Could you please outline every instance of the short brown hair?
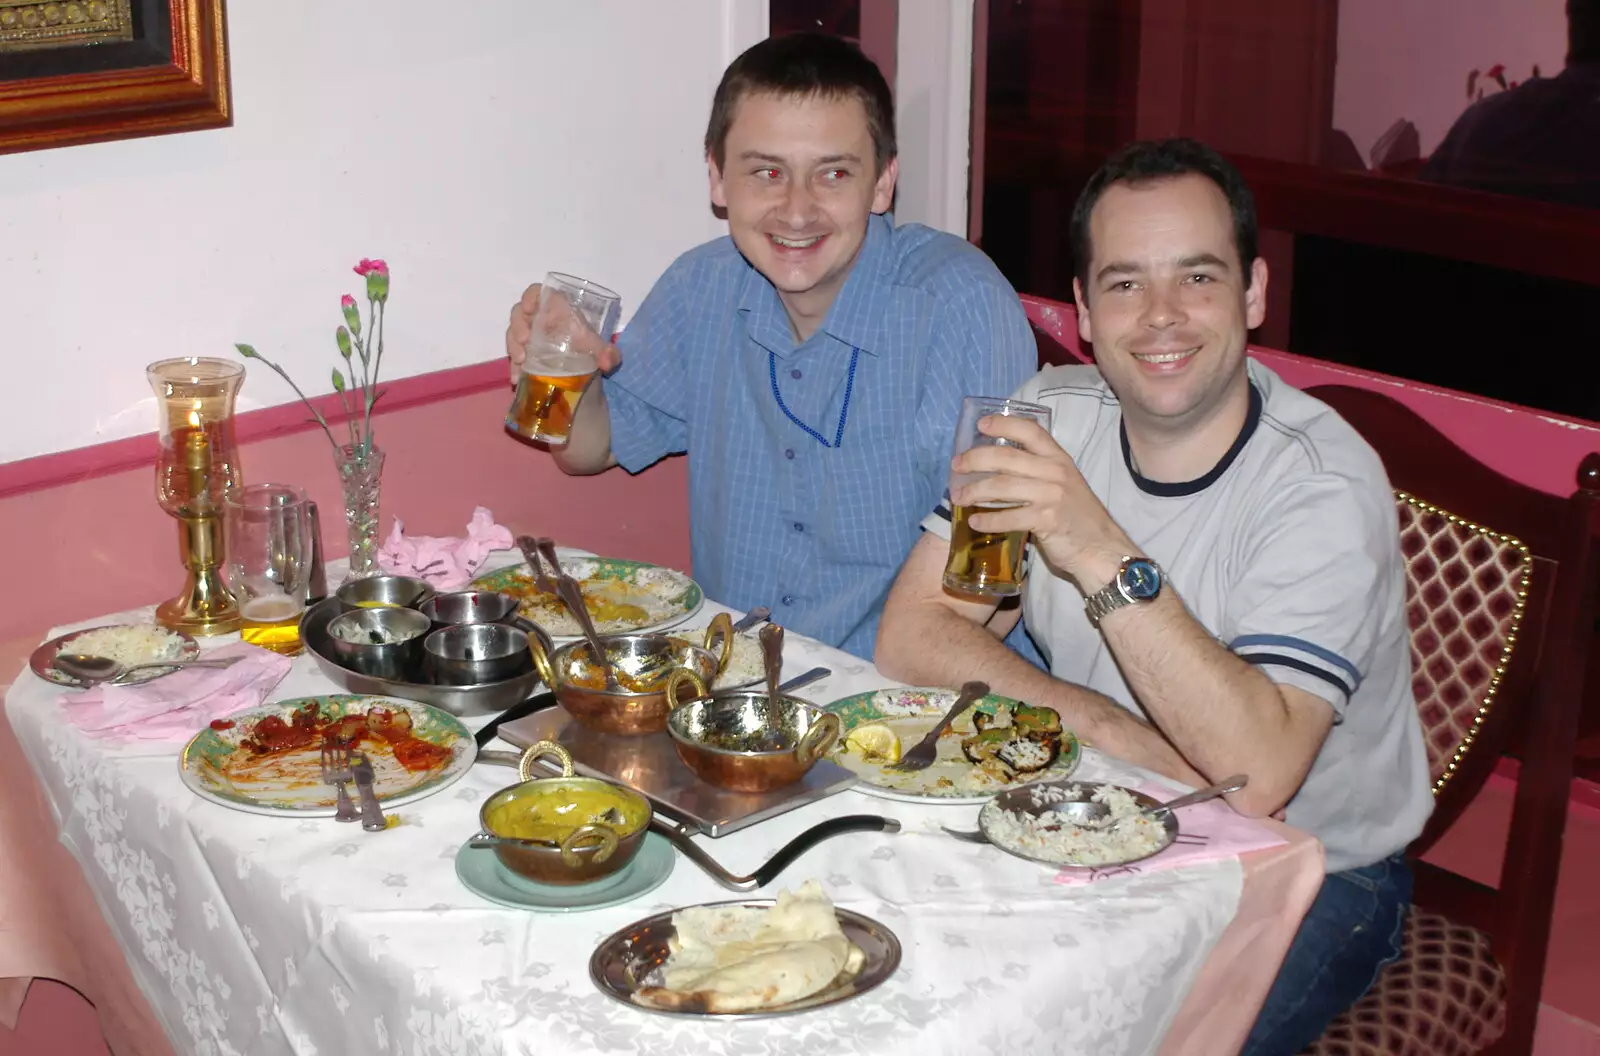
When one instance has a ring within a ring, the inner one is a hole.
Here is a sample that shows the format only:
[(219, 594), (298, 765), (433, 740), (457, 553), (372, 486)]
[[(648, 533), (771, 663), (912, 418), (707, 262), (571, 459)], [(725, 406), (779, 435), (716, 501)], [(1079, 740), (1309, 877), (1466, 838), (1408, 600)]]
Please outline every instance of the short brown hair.
[(897, 154), (893, 97), (881, 70), (854, 45), (839, 37), (815, 33), (799, 33), (769, 38), (747, 49), (727, 68), (716, 90), (705, 139), (705, 151), (721, 170), (724, 166), (726, 141), (738, 102), (746, 95), (767, 94), (784, 97), (856, 98), (863, 104), (874, 148), (877, 171), (880, 175)]

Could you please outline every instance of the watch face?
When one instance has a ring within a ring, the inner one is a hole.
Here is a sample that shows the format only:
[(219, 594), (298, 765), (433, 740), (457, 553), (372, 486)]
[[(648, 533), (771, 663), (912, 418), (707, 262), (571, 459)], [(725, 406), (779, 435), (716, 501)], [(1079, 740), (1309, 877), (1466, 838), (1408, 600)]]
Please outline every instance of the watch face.
[(1155, 563), (1142, 559), (1136, 559), (1127, 563), (1121, 577), (1122, 586), (1130, 597), (1138, 601), (1147, 601), (1156, 597), (1161, 587), (1161, 574)]

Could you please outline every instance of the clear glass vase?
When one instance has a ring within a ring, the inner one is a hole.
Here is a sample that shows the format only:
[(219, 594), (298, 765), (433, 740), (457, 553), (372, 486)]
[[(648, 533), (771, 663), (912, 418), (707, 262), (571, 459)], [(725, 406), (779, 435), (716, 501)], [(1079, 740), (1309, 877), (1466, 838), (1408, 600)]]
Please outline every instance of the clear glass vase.
[(344, 582), (381, 574), (377, 559), (379, 544), (379, 510), (381, 477), (385, 453), (374, 445), (344, 446), (338, 449), (335, 458), (342, 488), (349, 545), (349, 569)]

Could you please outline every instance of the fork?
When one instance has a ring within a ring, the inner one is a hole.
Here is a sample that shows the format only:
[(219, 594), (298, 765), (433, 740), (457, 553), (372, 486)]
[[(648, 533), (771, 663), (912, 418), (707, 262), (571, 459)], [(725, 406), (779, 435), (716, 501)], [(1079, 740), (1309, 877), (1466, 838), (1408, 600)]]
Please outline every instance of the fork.
[(352, 822), (358, 819), (357, 811), (347, 792), (346, 783), (353, 779), (348, 747), (329, 737), (322, 743), (320, 759), (322, 783), (336, 785), (337, 790), (335, 819), (342, 822)]
[(538, 592), (556, 596), (557, 590), (546, 574), (543, 562), (538, 553), (537, 547), (539, 540), (527, 535), (517, 537), (515, 541), (528, 563)]
[(988, 694), (990, 688), (987, 683), (980, 681), (971, 681), (964, 684), (955, 702), (930, 732), (909, 751), (904, 753), (899, 762), (887, 765), (884, 769), (902, 772), (920, 771), (930, 766), (935, 760), (939, 738), (958, 715), (975, 701)]

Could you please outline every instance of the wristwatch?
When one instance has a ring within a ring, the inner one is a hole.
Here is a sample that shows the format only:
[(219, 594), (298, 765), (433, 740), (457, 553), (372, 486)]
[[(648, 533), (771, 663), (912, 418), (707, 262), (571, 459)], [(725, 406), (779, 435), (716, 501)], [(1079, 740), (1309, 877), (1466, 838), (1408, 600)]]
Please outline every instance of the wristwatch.
[(1111, 612), (1134, 603), (1147, 603), (1158, 597), (1163, 581), (1163, 573), (1153, 561), (1139, 556), (1125, 556), (1116, 575), (1108, 585), (1085, 598), (1085, 612), (1092, 626), (1098, 627), (1102, 619)]

